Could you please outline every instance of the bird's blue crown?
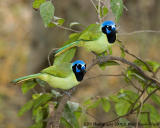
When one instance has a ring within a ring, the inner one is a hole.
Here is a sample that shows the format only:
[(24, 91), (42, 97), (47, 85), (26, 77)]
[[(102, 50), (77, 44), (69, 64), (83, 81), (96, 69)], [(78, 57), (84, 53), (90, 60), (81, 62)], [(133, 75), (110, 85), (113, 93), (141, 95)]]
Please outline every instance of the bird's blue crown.
[(101, 25), (101, 26), (103, 33), (107, 34), (111, 34), (111, 33), (116, 31), (116, 24), (112, 21), (104, 21)]
[(72, 63), (72, 67), (75, 66), (76, 66), (76, 71), (77, 73), (83, 71), (87, 70), (86, 69), (86, 63), (85, 62), (81, 60), (78, 60)]

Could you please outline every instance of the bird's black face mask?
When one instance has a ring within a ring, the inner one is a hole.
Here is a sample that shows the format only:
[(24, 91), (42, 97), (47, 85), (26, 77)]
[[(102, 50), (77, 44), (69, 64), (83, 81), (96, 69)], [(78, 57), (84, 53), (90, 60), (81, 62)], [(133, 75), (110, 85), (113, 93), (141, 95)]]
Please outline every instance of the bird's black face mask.
[(116, 39), (116, 33), (117, 33), (115, 29), (112, 28), (112, 26), (104, 26), (103, 28), (102, 26), (102, 31), (105, 35), (106, 33), (107, 38), (109, 43), (114, 43)]
[(86, 72), (86, 64), (84, 65), (80, 64), (76, 64), (72, 66), (72, 69), (76, 77), (77, 81), (82, 81), (84, 76)]

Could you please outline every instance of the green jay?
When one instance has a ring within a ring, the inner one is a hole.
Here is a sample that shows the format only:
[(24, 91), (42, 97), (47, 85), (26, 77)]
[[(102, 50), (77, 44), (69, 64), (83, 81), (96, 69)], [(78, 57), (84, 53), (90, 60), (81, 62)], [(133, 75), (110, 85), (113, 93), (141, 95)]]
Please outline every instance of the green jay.
[(99, 55), (107, 51), (115, 41), (116, 39), (116, 24), (112, 21), (104, 21), (101, 25), (99, 24), (92, 24), (86, 28), (83, 32), (79, 33), (79, 36), (77, 40), (73, 42), (68, 44), (61, 48), (55, 51), (54, 55), (55, 57), (58, 56), (63, 53), (72, 48), (77, 47), (83, 47), (87, 49), (87, 50), (95, 53)]
[(80, 81), (82, 81), (86, 71), (86, 66), (85, 62), (81, 60), (78, 60), (72, 63), (63, 63), (56, 65), (54, 65), (42, 70), (40, 73), (35, 74), (22, 77), (16, 79), (11, 82), (16, 83), (22, 83), (26, 81), (31, 80), (39, 79), (48, 83), (51, 87), (60, 89), (67, 90), (72, 88), (80, 83)]

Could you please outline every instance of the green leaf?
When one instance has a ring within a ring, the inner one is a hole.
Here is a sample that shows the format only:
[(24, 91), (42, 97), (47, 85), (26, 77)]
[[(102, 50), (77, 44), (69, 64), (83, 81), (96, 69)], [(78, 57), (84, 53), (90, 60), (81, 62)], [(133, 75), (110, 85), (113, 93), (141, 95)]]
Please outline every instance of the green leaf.
[(120, 48), (121, 52), (121, 57), (124, 58), (125, 56), (125, 52), (123, 48)]
[(154, 102), (160, 106), (160, 96), (156, 94), (152, 94), (151, 98)]
[(63, 24), (65, 20), (62, 18), (54, 16), (54, 21), (55, 25), (61, 25), (59, 26), (63, 25)]
[(107, 67), (105, 66), (113, 66), (118, 65), (120, 64), (115, 61), (108, 61), (99, 65), (102, 70), (103, 70)]
[(100, 98), (96, 99), (88, 98), (90, 99), (88, 99), (85, 101), (84, 101), (83, 105), (86, 106), (87, 109), (91, 109), (95, 108), (101, 103), (101, 99)]
[(124, 9), (123, 4), (123, 0), (111, 0), (111, 7), (112, 11), (115, 16), (116, 22), (118, 22), (123, 12), (123, 7)]
[(83, 115), (83, 111), (81, 107), (79, 106), (77, 110), (73, 112), (75, 113), (74, 114), (77, 120), (78, 120), (82, 117), (80, 116)]
[(69, 107), (72, 111), (72, 112), (76, 111), (79, 107), (79, 103), (68, 101), (67, 103)]
[(121, 99), (132, 102), (132, 103), (136, 101), (138, 97), (138, 94), (130, 90), (125, 90), (121, 89), (118, 95), (118, 98)]
[(60, 93), (52, 89), (51, 92), (56, 98), (62, 96)]
[(92, 102), (91, 98), (90, 98), (86, 100), (85, 100), (83, 104), (85, 106), (87, 106), (91, 104)]
[(19, 110), (18, 115), (21, 116), (26, 112), (30, 110), (32, 107), (34, 102), (35, 101), (31, 100), (29, 101)]
[(43, 20), (43, 21), (46, 28), (51, 21), (54, 15), (54, 10), (55, 10), (53, 5), (51, 1), (48, 1), (40, 5), (40, 14)]
[(129, 126), (127, 125), (131, 122), (125, 118), (120, 118), (119, 121), (120, 124), (123, 124), (123, 126)]
[(126, 72), (126, 76), (130, 79), (134, 78), (140, 81), (140, 82), (144, 82), (145, 84), (146, 80), (139, 72), (138, 72), (134, 69), (130, 67), (129, 67)]
[(149, 124), (149, 120), (152, 121), (150, 123), (156, 123), (160, 122), (160, 116), (158, 112), (152, 105), (148, 104), (144, 104), (142, 108), (141, 112), (144, 112), (140, 114), (139, 119), (142, 124)]
[(89, 105), (88, 107), (87, 105), (87, 109), (92, 109), (98, 107), (99, 104), (100, 106), (101, 100), (102, 99), (100, 99), (93, 101), (92, 99), (91, 102)]
[(46, 26), (48, 27), (52, 28), (50, 27), (55, 27), (56, 25), (57, 24), (51, 22)]
[(71, 27), (81, 24), (78, 22), (72, 22), (68, 25)]
[(33, 115), (35, 119), (36, 124), (37, 123), (40, 122), (42, 122), (43, 118), (43, 114), (42, 107), (38, 107), (37, 109), (34, 109), (34, 111)]
[(105, 7), (104, 6), (102, 10), (103, 16), (107, 15), (108, 12), (108, 8)]
[(43, 94), (36, 99), (34, 101), (33, 108), (35, 109), (42, 105), (46, 104), (49, 100), (53, 98), (53, 95), (49, 93), (45, 93), (47, 94)]
[(36, 83), (32, 80), (27, 80), (29, 81), (25, 81), (22, 85), (21, 87), (23, 94), (25, 94), (30, 90), (36, 86)]
[(109, 97), (109, 101), (110, 100), (114, 102), (119, 102), (119, 100), (118, 96), (114, 95), (110, 95)]
[(33, 4), (32, 2), (32, 7), (36, 9), (38, 9), (42, 3), (43, 3), (47, 0), (34, 0)]
[(160, 64), (154, 61), (148, 61), (146, 62), (150, 65), (148, 66), (151, 66), (153, 71), (156, 72), (156, 71), (160, 66)]
[(43, 128), (43, 122), (40, 122), (36, 123), (29, 127), (30, 128)]
[(106, 113), (107, 112), (110, 110), (110, 105), (109, 101), (105, 98), (101, 98), (102, 107)]
[(118, 116), (120, 116), (124, 115), (129, 111), (131, 104), (124, 100), (119, 100), (115, 105), (115, 110)]
[(62, 116), (60, 121), (62, 125), (63, 124), (64, 127), (65, 125), (65, 128), (73, 128), (71, 124), (63, 117)]
[(140, 66), (143, 70), (147, 71), (148, 69), (145, 64), (141, 61), (139, 60), (135, 60), (134, 63), (138, 66)]
[[(155, 93), (151, 95), (151, 99), (158, 105), (160, 105), (160, 96)], [(157, 88), (149, 87), (147, 89), (147, 93), (149, 94)]]
[(59, 19), (58, 22), (59, 25), (63, 25), (63, 24), (65, 20), (63, 19)]
[(68, 104), (66, 104), (64, 111), (64, 118), (68, 120), (67, 121), (71, 124), (73, 124), (71, 125), (75, 128), (79, 128), (79, 125), (78, 120), (77, 120), (75, 115), (74, 112), (73, 112)]
[(32, 94), (32, 99), (34, 99), (34, 100), (40, 97), (42, 95), (39, 93), (34, 93), (36, 94)]

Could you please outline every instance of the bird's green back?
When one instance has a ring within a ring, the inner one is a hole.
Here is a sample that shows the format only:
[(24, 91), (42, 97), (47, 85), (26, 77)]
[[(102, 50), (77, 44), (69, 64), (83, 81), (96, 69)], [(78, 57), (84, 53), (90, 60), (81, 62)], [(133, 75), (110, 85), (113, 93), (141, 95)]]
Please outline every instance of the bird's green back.
[[(83, 31), (79, 33), (75, 33), (70, 35), (70, 39), (67, 41), (63, 47), (56, 51), (54, 60), (54, 64), (60, 63), (63, 62), (70, 62), (74, 56), (75, 55), (76, 47), (81, 47), (88, 46), (92, 45), (92, 42), (90, 41), (95, 41), (100, 38), (103, 34), (101, 31), (100, 26), (100, 24), (92, 24), (90, 25)], [(86, 41), (87, 42), (89, 41), (89, 45), (88, 42), (86, 45)], [(94, 47), (96, 47), (95, 45)], [(87, 49), (89, 49), (88, 47)], [(94, 43), (93, 44), (94, 46)]]
[(69, 76), (72, 72), (72, 66), (71, 68), (72, 64), (70, 63), (62, 63), (57, 65), (56, 65), (48, 67), (48, 68), (42, 70), (41, 73), (46, 73), (54, 76), (63, 78)]
[(93, 24), (89, 25), (84, 31), (82, 31), (80, 36), (78, 40), (85, 40), (89, 41), (96, 40), (100, 37), (102, 33), (100, 29), (100, 24)]

